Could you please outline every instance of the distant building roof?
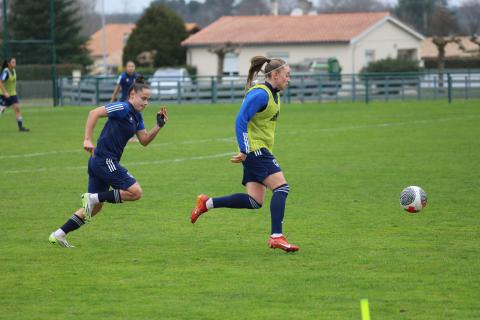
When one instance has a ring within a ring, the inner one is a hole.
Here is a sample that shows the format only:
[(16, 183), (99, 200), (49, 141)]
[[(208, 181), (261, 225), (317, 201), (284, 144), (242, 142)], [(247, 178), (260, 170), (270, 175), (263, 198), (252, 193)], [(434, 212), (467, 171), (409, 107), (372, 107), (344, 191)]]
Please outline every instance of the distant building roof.
[[(460, 50), (458, 43), (448, 43), (445, 48), (445, 58), (460, 58), (473, 57), (475, 50), (478, 56), (478, 51), (479, 47), (474, 43), (470, 41), (470, 37), (460, 37), (461, 43), (467, 51)], [(432, 58), (436, 58), (438, 54), (438, 49), (432, 41), (432, 37), (428, 37), (422, 42), (421, 47), (421, 57), (424, 59)]]
[[(106, 24), (105, 27), (106, 52), (109, 57), (115, 56), (117, 59), (122, 56), (123, 49), (132, 31), (136, 24)], [(91, 53), (91, 56), (95, 58), (101, 57), (103, 54), (103, 47), (102, 43), (103, 35), (102, 29), (100, 29), (91, 36), (87, 46)]]
[(226, 16), (222, 17), (200, 31), (186, 39), (182, 44), (186, 46), (219, 44), (223, 43), (244, 44), (290, 43), (348, 42), (352, 41), (377, 24), (387, 19), (395, 22), (421, 39), (424, 37), (397, 20), (393, 19), (388, 12), (368, 12), (366, 13), (338, 13), (301, 16)]
[[(122, 60), (123, 50), (130, 35), (135, 27), (135, 24), (105, 24), (105, 32), (107, 64), (112, 65), (122, 65)], [(95, 59), (103, 58), (103, 28), (98, 30), (90, 37), (87, 47), (89, 49), (91, 57)], [(189, 34), (193, 34), (202, 29), (197, 23), (185, 23), (185, 27), (188, 33)]]
[(196, 23), (185, 23), (185, 27), (188, 34), (192, 34), (196, 33), (201, 30), (201, 27)]

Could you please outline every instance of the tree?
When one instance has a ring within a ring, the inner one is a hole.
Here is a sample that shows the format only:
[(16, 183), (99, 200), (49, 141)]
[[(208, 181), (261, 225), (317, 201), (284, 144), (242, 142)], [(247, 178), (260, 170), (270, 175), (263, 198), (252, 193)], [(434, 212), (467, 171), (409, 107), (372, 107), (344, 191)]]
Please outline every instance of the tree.
[(439, 80), (439, 87), (443, 87), (443, 75), (445, 67), (445, 58), (446, 52), (445, 47), (450, 43), (455, 43), (460, 46), (461, 46), (461, 41), (459, 38), (455, 37), (434, 36), (432, 40), (433, 44), (437, 47), (438, 53), (437, 57), (437, 61)]
[(458, 10), (459, 19), (462, 26), (468, 34), (472, 35), (475, 34), (480, 33), (480, 0), (465, 0), (461, 5)]
[(183, 18), (186, 22), (194, 22), (202, 26), (205, 26), (223, 16), (229, 15), (233, 15), (233, 11), (235, 0), (206, 0), (202, 3), (194, 0), (187, 3), (185, 0), (157, 0), (151, 3), (154, 5), (163, 5), (167, 7)]
[(392, 8), (377, 0), (322, 0), (319, 5), (319, 11), (322, 12), (367, 12), (384, 11), (388, 11)]
[[(74, 0), (54, 0), (55, 8), (55, 42), (57, 59), (57, 63), (62, 64), (77, 64), (88, 65), (92, 62), (89, 56), (85, 44), (88, 38), (80, 36), (80, 32), (81, 28), (77, 2)], [(9, 11), (8, 22), (10, 38), (20, 40), (46, 40), (50, 39), (50, 1), (26, 0), (20, 1), (11, 1)], [(50, 45), (15, 44), (11, 46), (12, 50), (12, 54), (18, 58), (22, 64), (47, 64), (51, 63), (50, 56)]]
[(165, 6), (152, 3), (146, 10), (143, 15), (138, 21), (136, 26), (129, 38), (123, 52), (123, 62), (130, 60), (134, 60), (137, 64), (142, 65), (141, 61), (138, 58), (139, 54), (147, 52), (154, 52), (153, 63), (154, 67), (173, 66), (184, 64), (186, 59), (185, 54), (185, 49), (181, 47), (181, 43), (187, 36), (183, 20), (174, 12)]
[(447, 6), (447, 0), (424, 0), (420, 1), (416, 0), (399, 0), (395, 10), (396, 15), (402, 20), (410, 24), (417, 30), (424, 35), (428, 35), (428, 26), (430, 18), (434, 12), (436, 5), (440, 5)]
[(238, 53), (239, 46), (228, 42), (229, 43), (221, 44), (217, 45), (210, 48), (208, 51), (217, 55), (217, 77), (219, 82), (221, 82), (223, 76), (224, 66), (225, 55), (228, 53)]
[(460, 29), (457, 21), (452, 12), (448, 8), (444, 6), (436, 5), (434, 11), (430, 17), (427, 29), (427, 34), (435, 36), (447, 36), (451, 35), (458, 34)]
[(270, 5), (269, 7), (269, 2), (264, 0), (242, 0), (234, 7), (234, 11), (236, 15), (266, 15), (270, 14), (271, 10)]

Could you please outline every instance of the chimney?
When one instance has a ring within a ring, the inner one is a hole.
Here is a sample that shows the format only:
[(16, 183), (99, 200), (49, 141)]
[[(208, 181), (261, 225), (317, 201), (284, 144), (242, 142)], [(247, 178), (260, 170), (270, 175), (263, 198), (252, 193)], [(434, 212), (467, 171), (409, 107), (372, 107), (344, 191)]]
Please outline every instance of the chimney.
[(276, 0), (271, 0), (271, 15), (276, 16), (278, 16), (278, 1)]

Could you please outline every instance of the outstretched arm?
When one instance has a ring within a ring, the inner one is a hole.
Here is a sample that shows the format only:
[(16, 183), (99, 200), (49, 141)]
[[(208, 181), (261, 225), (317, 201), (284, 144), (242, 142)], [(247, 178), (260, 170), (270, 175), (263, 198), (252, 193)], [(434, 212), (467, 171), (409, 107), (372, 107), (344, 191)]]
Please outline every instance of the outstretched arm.
[(104, 106), (101, 106), (90, 111), (86, 122), (85, 129), (85, 136), (83, 146), (85, 150), (93, 155), (94, 146), (92, 142), (93, 131), (97, 122), (98, 118), (107, 116), (107, 112)]
[(161, 129), (166, 123), (168, 120), (168, 114), (167, 109), (166, 107), (162, 107), (160, 112), (157, 113), (157, 123), (148, 133), (145, 129), (137, 131), (136, 135), (137, 135), (139, 141), (143, 146), (147, 146), (151, 141), (153, 141), (156, 136)]

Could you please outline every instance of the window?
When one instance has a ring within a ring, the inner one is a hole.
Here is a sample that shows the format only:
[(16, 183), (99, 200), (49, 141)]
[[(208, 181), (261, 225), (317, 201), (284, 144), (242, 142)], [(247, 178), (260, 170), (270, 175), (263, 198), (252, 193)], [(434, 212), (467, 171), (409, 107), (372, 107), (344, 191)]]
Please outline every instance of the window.
[(289, 53), (287, 52), (267, 52), (267, 58), (278, 58), (284, 60), (287, 64), (289, 61)]
[(375, 50), (366, 50), (365, 53), (365, 66), (368, 66), (370, 63), (375, 61)]
[(397, 57), (398, 59), (413, 60), (417, 60), (417, 49), (399, 49), (397, 52)]
[(223, 74), (228, 76), (229, 75), (238, 75), (239, 73), (238, 59), (238, 55), (234, 53), (227, 53), (225, 56), (224, 61), (224, 65)]

